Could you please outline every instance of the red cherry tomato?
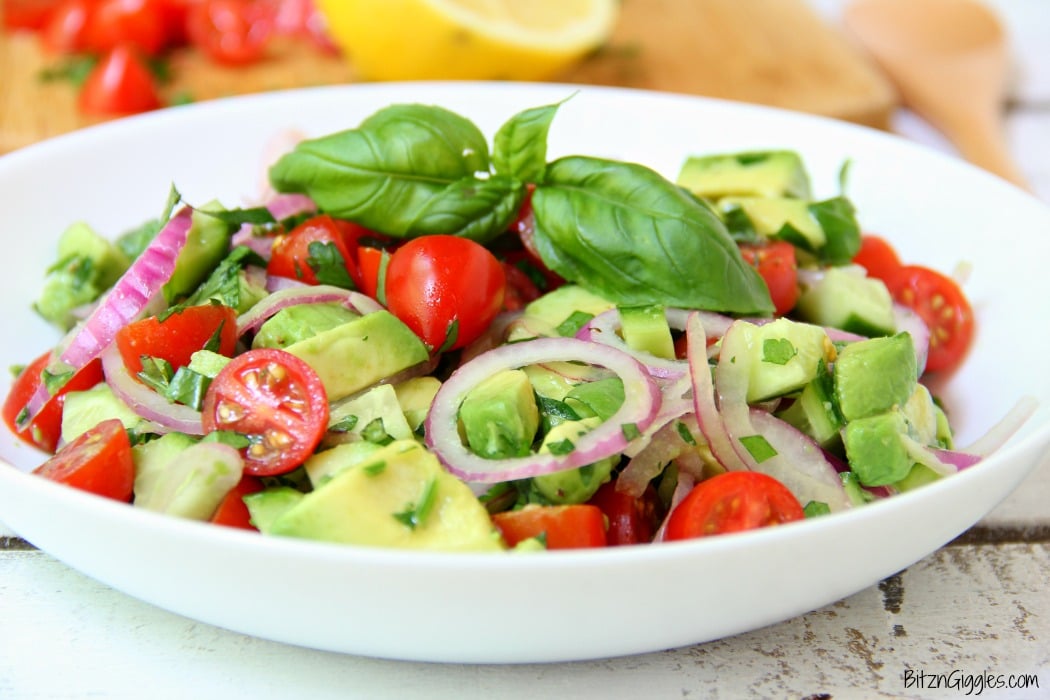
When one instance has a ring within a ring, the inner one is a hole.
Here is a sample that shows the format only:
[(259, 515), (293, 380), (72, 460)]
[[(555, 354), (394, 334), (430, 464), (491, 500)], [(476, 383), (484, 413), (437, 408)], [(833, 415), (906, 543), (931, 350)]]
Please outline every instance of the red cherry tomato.
[(168, 31), (164, 22), (165, 18), (163, 10), (157, 0), (98, 0), (88, 16), (85, 27), (86, 48), (90, 51), (103, 54), (122, 44), (133, 46), (144, 55), (157, 56), (165, 46), (168, 39)]
[(254, 63), (263, 58), (273, 33), (273, 13), (262, 4), (246, 0), (202, 0), (189, 8), (187, 19), (187, 33), (191, 43), (199, 48), (217, 63), (236, 66)]
[(215, 351), (227, 356), (232, 356), (236, 348), (237, 336), (237, 317), (235, 309), (216, 304), (187, 307), (162, 318), (150, 317), (129, 324), (118, 331), (115, 340), (125, 365), (133, 376), (142, 371), (142, 356), (164, 359), (175, 369), (189, 364), (192, 354), (204, 348), (218, 332), (218, 346)]
[(382, 249), (365, 246), (358, 247), (357, 255), (360, 279), (360, 290), (372, 298), (378, 298), (379, 279), (382, 273), (383, 266), (389, 264), (390, 253)]
[(797, 264), (794, 246), (786, 241), (771, 241), (761, 245), (741, 245), (740, 249), (745, 261), (754, 266), (767, 285), (777, 314), (783, 315), (793, 309), (798, 299), (799, 291), (797, 276)]
[(292, 279), (308, 284), (329, 284), (351, 289), (360, 276), (355, 259), (347, 248), (343, 232), (335, 220), (327, 215), (319, 215), (306, 220), (280, 239), (273, 248), (267, 270), (269, 274)]
[(972, 344), (975, 330), (974, 316), (970, 303), (958, 285), (950, 278), (934, 270), (918, 265), (901, 266), (886, 284), (896, 301), (914, 310), (926, 323), (930, 330), (929, 350), (926, 365), (926, 371), (932, 372), (953, 370), (961, 363)]
[(502, 307), (507, 280), (500, 262), (483, 246), (468, 239), (447, 235), (432, 235), (414, 239), (399, 247), (391, 256), (386, 275), (386, 299), (389, 310), (413, 330), (432, 349), (460, 349), (477, 339), (487, 328)]
[(506, 278), (506, 288), (502, 309), (508, 311), (517, 311), (522, 309), (530, 302), (541, 296), (541, 292), (529, 276), (518, 266), (508, 261), (503, 261), (502, 265)]
[(95, 5), (95, 0), (63, 0), (50, 14), (41, 31), (41, 43), (46, 51), (56, 54), (78, 53), (87, 50), (86, 28), (88, 19)]
[(93, 360), (78, 371), (48, 399), (30, 423), (20, 427), (19, 417), (42, 382), (42, 374), (51, 362), (51, 353), (47, 352), (38, 357), (15, 378), (3, 405), (3, 418), (9, 429), (26, 442), (53, 453), (61, 436), (61, 420), (65, 397), (69, 392), (86, 390), (104, 380), (100, 359)]
[(707, 479), (697, 484), (668, 517), (665, 538), (670, 541), (743, 531), (800, 520), (804, 517), (803, 508), (796, 497), (779, 481), (763, 473), (747, 471), (732, 471)]
[(588, 502), (598, 507), (604, 514), (608, 523), (607, 542), (612, 546), (649, 543), (657, 530), (660, 514), (659, 500), (655, 488), (649, 486), (640, 498), (616, 489), (616, 484), (614, 480), (604, 484)]
[(606, 545), (606, 536), (604, 516), (601, 510), (595, 506), (586, 504), (546, 506), (531, 505), (521, 509), (499, 513), (492, 516), (493, 522), (500, 531), (505, 542), (511, 547), (526, 539), (540, 537), (544, 540), (548, 549), (564, 549), (602, 547)]
[(886, 240), (878, 236), (869, 234), (862, 236), (860, 249), (852, 262), (865, 268), (869, 277), (876, 278), (885, 281), (890, 280), (901, 268), (902, 264), (894, 247)]
[(79, 105), (82, 112), (92, 115), (105, 116), (129, 115), (159, 108), (161, 104), (154, 76), (135, 50), (128, 45), (119, 45), (109, 52), (90, 72), (79, 94)]
[(285, 351), (267, 348), (251, 350), (232, 359), (217, 375), (206, 392), (202, 407), (202, 421), (205, 431), (226, 430), (245, 434), (251, 443), (245, 452), (245, 472), (256, 476), (276, 475), (296, 469), (314, 451), (326, 431), (329, 417), (329, 405), (324, 387), (316, 372), (303, 360)]
[(24, 30), (34, 31), (42, 29), (47, 23), (55, 9), (61, 4), (61, 0), (3, 0), (3, 26), (7, 31)]
[(102, 496), (125, 502), (132, 499), (134, 482), (134, 465), (129, 438), (121, 420), (108, 418), (76, 438), (32, 473), (63, 484)]
[(263, 482), (256, 477), (245, 474), (236, 486), (227, 493), (210, 519), (210, 523), (243, 529), (258, 530), (251, 522), (250, 512), (243, 500), (244, 496), (261, 491), (264, 487)]

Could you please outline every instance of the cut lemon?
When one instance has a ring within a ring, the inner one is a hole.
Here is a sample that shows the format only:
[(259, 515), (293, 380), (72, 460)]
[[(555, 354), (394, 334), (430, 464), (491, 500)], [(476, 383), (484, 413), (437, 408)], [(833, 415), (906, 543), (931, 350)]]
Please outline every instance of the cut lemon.
[(551, 78), (599, 46), (609, 37), (617, 18), (620, 0), (316, 0), (332, 37), (348, 57), (360, 78), (367, 80), (475, 79), (483, 80), (541, 80)]

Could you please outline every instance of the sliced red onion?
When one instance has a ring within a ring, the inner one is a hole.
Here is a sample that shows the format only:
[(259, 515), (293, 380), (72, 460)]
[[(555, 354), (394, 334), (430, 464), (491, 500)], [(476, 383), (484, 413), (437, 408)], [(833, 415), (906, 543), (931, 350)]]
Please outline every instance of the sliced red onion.
[[(576, 338), (607, 344), (632, 355), (646, 366), (652, 376), (667, 378), (681, 377), (688, 373), (688, 364), (680, 360), (658, 357), (647, 352), (631, 349), (621, 336), (622, 324), (618, 308), (612, 308), (594, 317), (577, 332)], [(717, 338), (728, 328), (731, 321), (729, 317), (710, 312), (699, 311), (693, 312), (683, 309), (670, 308), (664, 311), (670, 328), (677, 330), (684, 330), (688, 316), (692, 313), (696, 313), (703, 324), (706, 333)]]
[[(158, 297), (174, 271), (177, 258), (185, 245), (192, 223), (192, 209), (184, 207), (164, 225), (144, 251), (138, 256), (110, 290), (99, 302), (84, 321), (67, 336), (57, 359), (76, 371), (98, 356), (112, 341), (118, 330), (139, 317), (154, 299)], [(35, 416), (50, 397), (45, 385), (41, 383), (26, 405), (29, 419)]]
[(255, 253), (268, 262), (271, 256), (275, 237), (271, 235), (256, 235), (254, 226), (250, 224), (245, 224), (231, 237), (230, 246), (232, 247), (243, 246), (249, 248)]
[(101, 353), (103, 372), (107, 383), (117, 397), (131, 408), (135, 413), (155, 426), (159, 433), (172, 431), (196, 435), (204, 435), (200, 412), (184, 405), (172, 403), (147, 386), (131, 376), (115, 343), (111, 343)]
[(276, 220), (280, 220), (301, 214), (317, 212), (318, 208), (315, 202), (308, 195), (295, 193), (282, 193), (276, 195), (266, 203), (266, 207)]
[[(765, 473), (778, 479), (803, 503), (817, 501), (826, 503), (833, 512), (851, 506), (835, 468), (829, 463), (818, 445), (792, 426), (762, 411), (752, 410), (746, 400), (750, 376), (750, 368), (744, 359), (749, 352), (743, 322), (735, 322), (723, 337), (721, 354), (715, 373), (715, 383), (719, 409), (727, 432), (737, 453), (749, 469)], [(777, 453), (760, 462), (745, 448), (740, 439), (761, 434)]]
[(776, 451), (777, 455), (758, 463), (756, 469), (778, 479), (804, 504), (813, 501), (826, 503), (833, 513), (852, 506), (836, 470), (826, 458), (824, 452), (816, 442), (789, 424), (764, 411), (752, 410), (750, 414), (751, 424)]
[(651, 437), (644, 448), (631, 458), (617, 477), (616, 490), (626, 493), (636, 498), (641, 497), (651, 481), (662, 472), (666, 465), (691, 447), (682, 437), (675, 422), (665, 422)]
[(987, 432), (961, 451), (970, 454), (980, 457), (987, 457), (1000, 448), (1009, 440), (1034, 413), (1038, 407), (1038, 400), (1031, 396), (1023, 396), (1002, 419)]
[(704, 328), (698, 316), (691, 316), (686, 324), (687, 342), (687, 353), (693, 390), (693, 403), (700, 430), (707, 442), (715, 459), (728, 470), (744, 470), (750, 467), (738, 452), (726, 428), (715, 401), (715, 392), (706, 350), (707, 342)]
[(982, 457), (972, 454), (955, 450), (949, 450), (940, 448), (926, 447), (940, 462), (953, 467), (956, 472), (968, 468), (982, 461)]
[(633, 457), (646, 448), (651, 438), (667, 424), (672, 421), (679, 419), (693, 411), (693, 402), (691, 394), (692, 384), (691, 380), (687, 375), (672, 381), (655, 379), (657, 385), (661, 391), (660, 409), (649, 428), (637, 439), (632, 442), (623, 453), (628, 457)]
[(675, 509), (693, 489), (697, 482), (690, 474), (679, 472), (678, 479), (669, 504), (665, 518), (658, 528), (653, 538), (653, 542), (659, 542), (664, 541), (668, 520)]
[[(480, 355), (459, 368), (445, 381), (435, 397), (425, 423), (426, 443), (450, 471), (467, 482), (492, 483), (531, 477), (586, 465), (623, 452), (629, 441), (625, 433), (645, 431), (658, 413), (660, 402), (659, 389), (639, 362), (625, 353), (605, 345), (569, 338), (540, 338), (498, 347)], [(567, 454), (538, 453), (524, 457), (498, 460), (487, 459), (473, 453), (461, 441), (458, 426), (458, 411), (471, 390), (486, 379), (501, 371), (557, 360), (573, 360), (602, 366), (614, 372), (623, 382), (626, 399), (615, 414), (579, 439)]]
[(276, 291), (258, 302), (250, 309), (238, 318), (238, 336), (257, 330), (267, 320), (282, 309), (301, 304), (336, 302), (341, 302), (347, 307), (364, 315), (384, 308), (375, 300), (362, 293), (329, 285), (298, 285)]
[(897, 332), (908, 332), (912, 339), (915, 350), (918, 372), (921, 377), (925, 368), (928, 355), (930, 335), (929, 327), (915, 311), (903, 305), (894, 303), (893, 310)]

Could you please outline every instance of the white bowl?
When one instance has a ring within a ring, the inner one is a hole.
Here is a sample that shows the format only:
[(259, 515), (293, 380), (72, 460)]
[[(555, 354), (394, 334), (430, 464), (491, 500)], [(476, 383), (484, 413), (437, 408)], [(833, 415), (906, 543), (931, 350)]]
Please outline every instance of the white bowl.
[(840, 165), (852, 161), (848, 189), (866, 229), (888, 236), (907, 260), (950, 271), (959, 263), (973, 264), (967, 286), (978, 320), (976, 345), (964, 368), (936, 391), (948, 405), (961, 446), (985, 432), (1025, 394), (1040, 401), (1037, 412), (1003, 449), (980, 465), (925, 488), (850, 512), (767, 530), (680, 543), (522, 556), (411, 553), (272, 538), (155, 515), (26, 475), (44, 456), (5, 434), (0, 439), (0, 457), (17, 468), (0, 468), (0, 520), (46, 552), (99, 581), (168, 610), (239, 632), (312, 648), (395, 659), (456, 662), (532, 662), (576, 660), (646, 652), (706, 641), (775, 623), (846, 597), (914, 563), (967, 529), (1010, 493), (1045, 453), (1050, 439), (1050, 377), (1044, 356), (1050, 340), (1044, 305), (1050, 297), (1050, 211), (1028, 195), (970, 166), (882, 133), (815, 117), (752, 106), (665, 94), (560, 85), (432, 83), (366, 85), (268, 94), (177, 108), (77, 132), (0, 158), (0, 182), (8, 254), (0, 262), (7, 341), (0, 346), (0, 366), (26, 363), (58, 339), (30, 309), (62, 228), (80, 218), (113, 235), (158, 213), (173, 182), (190, 202), (218, 198), (234, 206), (258, 193), (265, 147), (277, 133), (294, 127), (314, 136), (355, 125), (378, 108), (397, 102), (439, 103), (472, 119), (489, 135), (519, 109), (560, 101), (576, 92), (554, 119), (550, 155), (575, 153), (638, 160), (673, 178), (686, 155), (756, 148), (791, 148), (803, 153), (819, 197), (837, 195)]

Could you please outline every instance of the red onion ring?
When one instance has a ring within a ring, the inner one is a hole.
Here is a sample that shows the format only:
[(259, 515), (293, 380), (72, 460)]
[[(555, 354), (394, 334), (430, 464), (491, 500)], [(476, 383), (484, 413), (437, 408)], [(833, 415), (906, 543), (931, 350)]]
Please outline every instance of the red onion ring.
[(187, 406), (172, 403), (131, 376), (115, 343), (111, 343), (102, 352), (100, 357), (106, 382), (117, 397), (131, 408), (137, 415), (150, 422), (157, 432), (162, 433), (171, 431), (203, 436), (204, 431), (201, 420), (201, 413)]
[(375, 300), (362, 293), (329, 285), (300, 285), (281, 289), (267, 296), (238, 318), (238, 336), (257, 330), (263, 323), (279, 311), (294, 305), (314, 303), (340, 302), (361, 314), (367, 314), (384, 308)]
[[(659, 389), (642, 364), (629, 355), (609, 346), (570, 338), (541, 338), (499, 347), (484, 353), (458, 368), (443, 384), (435, 397), (425, 424), (426, 444), (450, 472), (468, 482), (494, 483), (535, 476), (587, 465), (623, 452), (629, 441), (624, 432), (626, 426), (633, 426), (639, 431), (647, 430), (658, 413), (660, 405)], [(626, 399), (615, 414), (579, 439), (573, 450), (565, 454), (539, 453), (524, 457), (498, 460), (484, 458), (473, 453), (463, 444), (458, 431), (459, 408), (471, 390), (487, 378), (501, 371), (556, 360), (574, 360), (603, 366), (617, 374), (623, 381)]]

